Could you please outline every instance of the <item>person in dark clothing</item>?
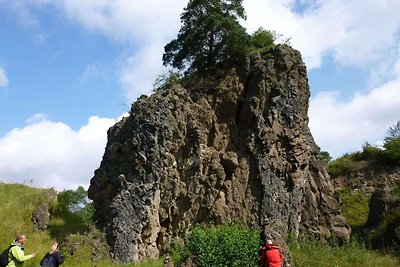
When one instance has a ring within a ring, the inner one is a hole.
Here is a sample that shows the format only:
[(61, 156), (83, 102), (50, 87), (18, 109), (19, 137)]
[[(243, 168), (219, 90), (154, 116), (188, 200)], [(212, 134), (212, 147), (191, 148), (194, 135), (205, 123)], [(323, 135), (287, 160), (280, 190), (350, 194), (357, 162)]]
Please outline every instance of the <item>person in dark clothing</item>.
[(50, 252), (47, 253), (43, 258), (40, 263), (40, 266), (43, 267), (57, 267), (63, 263), (64, 262), (64, 258), (58, 250), (58, 244), (56, 241), (52, 246)]

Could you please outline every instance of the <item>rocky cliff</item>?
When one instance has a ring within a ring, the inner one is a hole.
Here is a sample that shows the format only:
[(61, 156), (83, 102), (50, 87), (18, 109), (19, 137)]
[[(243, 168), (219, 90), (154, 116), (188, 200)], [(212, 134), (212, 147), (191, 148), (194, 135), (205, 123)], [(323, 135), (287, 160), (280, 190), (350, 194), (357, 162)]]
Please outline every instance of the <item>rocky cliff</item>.
[(309, 232), (325, 237), (336, 236), (342, 239), (348, 239), (350, 230), (340, 212), (340, 203), (335, 199), (333, 187), (320, 159), (319, 152), (308, 127), (308, 111), (309, 90), (306, 69), (299, 52), (287, 46), (278, 46), (267, 59), (257, 56), (250, 57), (237, 68), (191, 79), (162, 92), (158, 92), (149, 97), (143, 97), (133, 104), (129, 116), (109, 129), (107, 145), (100, 168), (96, 170), (89, 189), (89, 196), (94, 202), (96, 209), (95, 217), (98, 223), (105, 231), (115, 257), (119, 261), (134, 261), (157, 256), (167, 248), (172, 238), (185, 236), (192, 225), (199, 222), (240, 222), (261, 228), (265, 236), (283, 244), (285, 235), (292, 233), (297, 236)]

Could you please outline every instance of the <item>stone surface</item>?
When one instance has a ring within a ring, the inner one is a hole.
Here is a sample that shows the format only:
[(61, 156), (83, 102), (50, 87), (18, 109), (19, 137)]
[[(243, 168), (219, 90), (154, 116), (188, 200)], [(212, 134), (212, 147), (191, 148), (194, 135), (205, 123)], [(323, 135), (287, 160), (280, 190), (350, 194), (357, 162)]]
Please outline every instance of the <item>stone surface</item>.
[(385, 216), (388, 210), (389, 201), (388, 198), (388, 193), (386, 190), (377, 188), (371, 196), (369, 206), (369, 210), (368, 219), (364, 226), (364, 230), (368, 233), (368, 229), (372, 229), (376, 228), (382, 223)]
[(37, 230), (42, 231), (46, 229), (49, 226), (51, 214), (50, 215), (49, 206), (46, 204), (38, 204), (32, 214), (32, 218), (33, 222), (34, 225)]
[(289, 233), (299, 236), (311, 232), (325, 238), (335, 235), (341, 238), (348, 238), (351, 230), (340, 213), (340, 203), (334, 198), (334, 189), (324, 168), (316, 145), (308, 127), (308, 109), (309, 91), (306, 68), (299, 52), (287, 46), (278, 46), (268, 60), (254, 55), (234, 69), (205, 76), (175, 86), (169, 90), (156, 93), (149, 97), (142, 97), (132, 105), (130, 116), (121, 120), (108, 131), (108, 142), (100, 168), (96, 170), (89, 189), (89, 196), (94, 202), (96, 210), (95, 217), (99, 226), (104, 230), (116, 260), (125, 262), (157, 257), (166, 250), (174, 237), (185, 237), (193, 223), (208, 222), (238, 222), (260, 227), (265, 238), (273, 239), (285, 249), (284, 237)]

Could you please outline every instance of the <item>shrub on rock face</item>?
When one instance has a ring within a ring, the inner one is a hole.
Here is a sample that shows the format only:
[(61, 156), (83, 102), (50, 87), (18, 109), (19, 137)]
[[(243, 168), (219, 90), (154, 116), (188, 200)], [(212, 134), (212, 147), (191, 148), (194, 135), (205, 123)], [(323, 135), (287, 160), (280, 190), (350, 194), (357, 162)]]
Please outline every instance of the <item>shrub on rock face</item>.
[(275, 34), (274, 32), (266, 30), (262, 28), (260, 28), (252, 34), (251, 39), (251, 50), (258, 53), (262, 54), (262, 55), (268, 52), (268, 51), (276, 46), (274, 43), (275, 39), (276, 39)]
[(196, 226), (191, 232), (187, 246), (189, 253), (186, 253), (185, 257), (192, 257), (198, 266), (205, 267), (216, 267), (229, 266), (236, 267), (257, 266), (259, 258), (259, 231), (253, 229), (249, 229), (236, 224), (230, 225), (223, 225), (210, 227), (202, 226)]

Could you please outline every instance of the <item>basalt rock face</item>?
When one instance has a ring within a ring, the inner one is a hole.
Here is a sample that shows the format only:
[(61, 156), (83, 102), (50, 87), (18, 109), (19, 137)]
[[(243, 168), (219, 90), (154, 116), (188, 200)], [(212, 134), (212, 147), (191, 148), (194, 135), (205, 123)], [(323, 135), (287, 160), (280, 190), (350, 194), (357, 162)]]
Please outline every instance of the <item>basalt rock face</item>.
[(322, 237), (338, 236), (342, 239), (348, 239), (350, 230), (340, 212), (340, 204), (334, 196), (334, 190), (320, 158), (318, 149), (309, 130), (307, 117), (309, 91), (306, 68), (299, 53), (287, 46), (278, 46), (268, 60), (254, 55), (234, 69), (202, 77), (140, 99), (132, 105), (129, 117), (122, 119), (108, 131), (108, 142), (100, 168), (96, 170), (89, 189), (89, 196), (94, 202), (96, 209), (95, 217), (99, 226), (104, 229), (115, 258), (119, 261), (136, 261), (150, 257), (156, 257), (166, 249), (174, 236), (184, 237), (195, 222), (240, 222), (261, 228), (265, 236), (283, 244), (285, 236), (290, 233), (298, 236), (310, 231)]

